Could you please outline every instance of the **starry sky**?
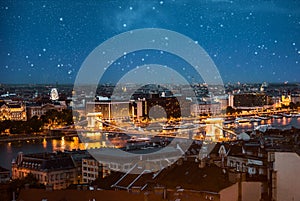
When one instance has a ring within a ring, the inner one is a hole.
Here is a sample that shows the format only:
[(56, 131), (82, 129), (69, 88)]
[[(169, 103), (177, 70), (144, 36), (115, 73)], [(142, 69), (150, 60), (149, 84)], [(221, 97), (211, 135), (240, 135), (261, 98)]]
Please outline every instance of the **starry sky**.
[[(135, 29), (146, 28), (162, 28), (178, 32), (187, 36), (196, 41), (208, 53), (215, 63), (224, 82), (300, 82), (300, 1), (294, 0), (160, 0), (156, 1), (146, 0), (137, 1), (105, 0), (90, 1), (78, 0), (73, 1), (13, 0), (9, 1), (0, 0), (0, 49), (0, 83), (14, 83), (18, 84), (27, 83), (73, 83), (81, 65), (90, 52), (104, 41), (118, 34)], [(115, 68), (117, 74), (119, 68)]]

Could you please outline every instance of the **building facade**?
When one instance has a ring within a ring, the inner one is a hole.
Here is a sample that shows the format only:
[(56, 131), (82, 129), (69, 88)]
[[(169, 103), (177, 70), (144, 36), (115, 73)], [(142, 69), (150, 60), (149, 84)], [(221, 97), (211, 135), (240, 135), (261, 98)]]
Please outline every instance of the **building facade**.
[(39, 183), (46, 185), (51, 185), (55, 190), (68, 188), (67, 187), (72, 184), (78, 183), (77, 169), (72, 158), (70, 154), (62, 153), (63, 152), (55, 153), (48, 153), (30, 154), (24, 155), (21, 151), (17, 156), (16, 160), (12, 162), (12, 179), (20, 179), (26, 177), (29, 173), (33, 174)]
[(96, 113), (94, 112), (100, 113), (102, 114), (102, 118), (105, 120), (110, 120), (115, 118), (116, 119), (121, 118), (128, 117), (129, 107), (129, 102), (123, 101), (125, 102), (111, 102), (103, 101), (101, 102), (87, 102), (86, 105), (86, 114), (91, 113)]
[(19, 121), (26, 121), (27, 119), (26, 112), (26, 108), (24, 104), (20, 102), (12, 101), (4, 101), (0, 102), (0, 121), (8, 120)]
[(105, 177), (110, 174), (110, 170), (93, 158), (91, 157), (87, 158), (82, 159), (82, 182), (85, 183), (89, 183), (100, 177), (102, 178)]
[(271, 105), (272, 103), (272, 98), (263, 93), (243, 93), (241, 94), (230, 94), (229, 97), (229, 106), (233, 107), (234, 108), (248, 108), (263, 107), (267, 105)]
[(246, 173), (249, 177), (256, 176), (267, 176), (267, 155), (265, 151), (257, 145), (258, 146), (247, 146), (247, 144), (242, 145), (244, 146), (238, 146), (232, 147), (227, 156), (227, 167), (232, 168), (234, 171)]
[(59, 102), (57, 103), (49, 104), (51, 103), (40, 105), (35, 105), (27, 106), (27, 115), (28, 119), (32, 118), (33, 116), (42, 117), (40, 116), (47, 114), (45, 113), (51, 110), (54, 110), (61, 111), (67, 108), (66, 104), (60, 103)]
[(217, 103), (211, 103), (195, 104), (191, 105), (191, 115), (194, 116), (208, 115), (212, 115), (213, 116), (221, 113), (221, 104), (216, 102)]
[(296, 200), (300, 200), (300, 193), (299, 189), (300, 181), (299, 173), (300, 161), (300, 157), (298, 153), (292, 152), (270, 152), (268, 155), (269, 161), (273, 163), (272, 168), (269, 174), (269, 179), (272, 183), (271, 187), (272, 191), (272, 200), (277, 201), (284, 200), (291, 201)]

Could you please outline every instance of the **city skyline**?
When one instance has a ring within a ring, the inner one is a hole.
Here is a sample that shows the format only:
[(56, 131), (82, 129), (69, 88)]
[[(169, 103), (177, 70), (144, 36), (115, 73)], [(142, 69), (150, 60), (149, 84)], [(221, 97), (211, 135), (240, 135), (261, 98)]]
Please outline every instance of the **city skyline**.
[[(0, 65), (1, 83), (12, 83), (16, 84), (29, 83), (34, 84), (45, 83), (73, 84), (82, 63), (92, 50), (107, 39), (124, 32), (142, 28), (159, 28), (171, 30), (183, 34), (197, 42), (209, 55), (216, 65), (224, 82), (274, 82), (278, 83), (289, 82), (300, 82), (299, 76), (300, 70), (300, 3), (296, 1), (235, 1), (223, 0), (183, 1), (130, 1), (129, 3), (120, 1), (79, 2), (72, 4), (68, 2), (36, 1), (22, 1), (0, 2), (2, 31), (0, 35), (1, 50), (0, 55)], [(113, 80), (123, 67), (116, 63), (111, 65), (111, 73), (108, 73), (107, 80)], [(126, 63), (131, 63), (133, 68), (137, 65), (142, 65), (142, 56), (136, 58), (128, 56)], [(170, 60), (164, 61), (170, 66), (176, 68), (177, 63)], [(154, 55), (150, 61), (161, 60)], [(195, 80), (201, 82), (200, 78)]]

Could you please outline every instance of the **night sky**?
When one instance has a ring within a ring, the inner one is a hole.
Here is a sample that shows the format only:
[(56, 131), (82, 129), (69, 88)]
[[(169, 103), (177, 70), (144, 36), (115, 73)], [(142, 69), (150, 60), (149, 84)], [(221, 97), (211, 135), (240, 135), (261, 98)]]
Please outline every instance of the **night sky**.
[(20, 0), (10, 1), (2, 0), (0, 4), (0, 29), (0, 83), (69, 83), (73, 83), (80, 66), (91, 51), (107, 39), (126, 31), (143, 28), (160, 28), (167, 29), (181, 33), (197, 41), (199, 45), (205, 49), (217, 66), (224, 82), (296, 82), (300, 82), (300, 1), (284, 0), (265, 0), (261, 1), (241, 0), (178, 0), (152, 1), (148, 0), (140, 1), (105, 0), (91, 1), (51, 1), (30, 1)]

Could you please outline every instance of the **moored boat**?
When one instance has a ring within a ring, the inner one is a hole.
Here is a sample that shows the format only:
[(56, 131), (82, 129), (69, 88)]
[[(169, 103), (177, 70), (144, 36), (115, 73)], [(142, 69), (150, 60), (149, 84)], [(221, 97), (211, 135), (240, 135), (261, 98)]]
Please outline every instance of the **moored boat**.
[(262, 120), (269, 120), (270, 118), (271, 117), (265, 115), (263, 116), (258, 117)]
[(236, 118), (235, 122), (238, 123), (246, 123), (250, 122), (250, 119), (246, 118)]
[(271, 117), (275, 119), (280, 119), (284, 117), (280, 115), (279, 115), (271, 115)]

